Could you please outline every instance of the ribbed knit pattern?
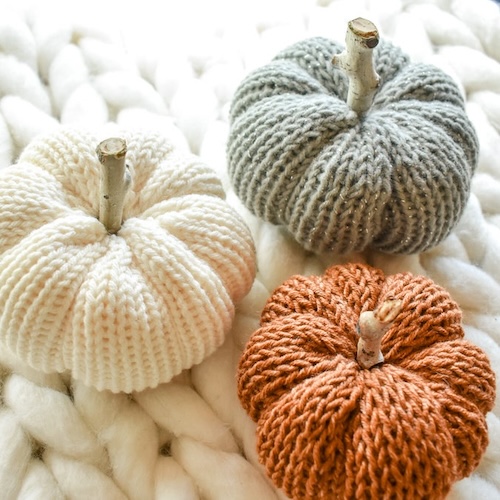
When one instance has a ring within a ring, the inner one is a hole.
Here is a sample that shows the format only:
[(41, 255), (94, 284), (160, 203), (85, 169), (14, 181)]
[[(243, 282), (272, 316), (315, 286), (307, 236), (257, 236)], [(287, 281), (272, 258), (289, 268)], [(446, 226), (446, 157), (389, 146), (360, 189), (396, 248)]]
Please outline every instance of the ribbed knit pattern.
[(128, 392), (158, 385), (202, 360), (220, 346), (230, 327), (234, 313), (233, 301), (241, 299), (249, 290), (255, 274), (254, 246), (248, 229), (239, 216), (225, 201), (222, 185), (214, 172), (193, 155), (178, 153), (161, 135), (129, 132), (124, 134), (129, 150), (127, 157), (133, 180), (132, 188), (127, 196), (122, 227), (116, 235), (110, 235), (98, 219), (99, 175), (100, 166), (95, 150), (99, 140), (83, 132), (64, 128), (57, 132), (37, 139), (22, 154), (17, 164), (0, 171), (0, 338), (17, 356), (35, 368), (48, 372), (70, 370), (74, 377), (97, 388)]
[(371, 109), (360, 117), (346, 105), (348, 79), (344, 72), (331, 63), (332, 55), (342, 51), (341, 45), (325, 38), (315, 37), (299, 42), (279, 53), (272, 62), (255, 70), (242, 81), (234, 96), (231, 109), (231, 125), (227, 148), (229, 173), (236, 192), (249, 210), (266, 221), (285, 226), (306, 249), (317, 252), (332, 251), (343, 253), (372, 247), (387, 253), (415, 253), (433, 247), (447, 236), (460, 218), (469, 195), (471, 177), (477, 164), (478, 146), (476, 134), (465, 112), (462, 95), (451, 78), (436, 67), (413, 63), (396, 47), (383, 40), (374, 51), (374, 63), (382, 81)]
[[(454, 481), (469, 475), (478, 464), (488, 442), (485, 414), (493, 408), (495, 393), (495, 377), (485, 352), (463, 338), (460, 309), (446, 291), (425, 277), (405, 273), (384, 277), (382, 271), (360, 264), (330, 267), (323, 276), (294, 276), (276, 289), (262, 312), (260, 329), (251, 336), (240, 362), (238, 376), (239, 397), (244, 407), (257, 425), (259, 458), (275, 484), (293, 499), (444, 499)], [(367, 371), (356, 362), (357, 322), (361, 312), (371, 310), (388, 298), (401, 300), (404, 307), (382, 340), (383, 364)]]

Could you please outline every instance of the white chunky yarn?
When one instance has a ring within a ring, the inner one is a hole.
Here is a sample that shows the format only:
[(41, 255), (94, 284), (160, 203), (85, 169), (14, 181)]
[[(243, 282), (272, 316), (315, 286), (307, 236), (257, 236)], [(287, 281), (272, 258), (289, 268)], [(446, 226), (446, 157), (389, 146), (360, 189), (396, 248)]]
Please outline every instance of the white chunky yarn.
[[(479, 165), (472, 183), (472, 195), (460, 224), (448, 239), (430, 252), (411, 256), (389, 257), (375, 253), (345, 256), (368, 261), (387, 272), (422, 271), (448, 289), (463, 309), (468, 338), (487, 351), (496, 372), (500, 377), (500, 264), (500, 116), (492, 102), (498, 98), (499, 45), (499, 8), (490, 0), (395, 0), (388, 2), (365, 0), (306, 0), (300, 3), (283, 0), (256, 0), (248, 3), (186, 1), (186, 12), (146, 0), (135, 11), (122, 8), (121, 40), (109, 26), (101, 31), (68, 14), (37, 8), (37, 2), (6, 0), (15, 9), (11, 17), (1, 16), (0, 42), (1, 52), (28, 67), (34, 78), (22, 80), (36, 93), (11, 85), (6, 93), (9, 74), (1, 79), (0, 120), (0, 165), (8, 166), (35, 135), (61, 122), (99, 127), (114, 117), (122, 127), (146, 124), (166, 134), (177, 144), (200, 154), (223, 177), (224, 187), (229, 188), (224, 162), (229, 97), (244, 74), (268, 61), (278, 50), (309, 36), (343, 39), (346, 22), (360, 15), (373, 20), (385, 35), (417, 61), (437, 64), (455, 79), (466, 95), (467, 111), (477, 131), (480, 144)], [(271, 290), (292, 274), (321, 273), (336, 257), (309, 255), (278, 229), (255, 219), (244, 210), (231, 190), (227, 200), (240, 211), (251, 228), (257, 247), (259, 273), (250, 294), (238, 305), (232, 332), (223, 346), (201, 364), (156, 389), (129, 397), (90, 389), (64, 375), (44, 375), (1, 351), (2, 407), (0, 414), (0, 487), (4, 498), (217, 499), (282, 499), (262, 475), (256, 461), (254, 429), (237, 401), (234, 377), (236, 362), (247, 338), (257, 326), (259, 312)], [(491, 443), (476, 473), (454, 486), (450, 500), (500, 499), (500, 402), (487, 418)], [(72, 75), (62, 63), (47, 81), (55, 57), (70, 44), (82, 54), (89, 73), (73, 93), (62, 94), (63, 82)], [(91, 15), (98, 22), (94, 2), (70, 2)], [(94, 76), (109, 74), (105, 78), (97, 88)], [(64, 429), (55, 441), (52, 427)], [(162, 108), (152, 109), (151, 103), (162, 101)], [(119, 87), (120, 79), (131, 84)]]

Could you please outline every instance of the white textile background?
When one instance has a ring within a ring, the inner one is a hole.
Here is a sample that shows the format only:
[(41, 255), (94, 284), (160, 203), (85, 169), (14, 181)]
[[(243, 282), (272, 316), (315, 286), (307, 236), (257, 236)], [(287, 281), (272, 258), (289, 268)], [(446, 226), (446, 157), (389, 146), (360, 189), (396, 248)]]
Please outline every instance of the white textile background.
[[(253, 218), (234, 197), (226, 172), (225, 150), (228, 128), (228, 111), (233, 91), (247, 72), (267, 62), (280, 49), (305, 37), (321, 35), (343, 41), (347, 21), (360, 15), (373, 21), (381, 32), (417, 60), (435, 64), (454, 77), (467, 99), (467, 111), (479, 135), (481, 151), (471, 197), (461, 222), (449, 238), (433, 250), (413, 256), (389, 256), (371, 252), (345, 256), (341, 260), (361, 260), (382, 268), (387, 273), (406, 271), (426, 274), (449, 290), (463, 310), (467, 337), (487, 351), (498, 379), (500, 367), (500, 8), (490, 0), (302, 0), (202, 1), (52, 1), (0, 0), (0, 167), (10, 165), (35, 135), (67, 123), (103, 130), (140, 126), (162, 131), (178, 145), (199, 155), (221, 175), (230, 203), (242, 214), (252, 231), (256, 243), (259, 273), (250, 294), (239, 304), (233, 328), (225, 344), (214, 355), (173, 382), (134, 395), (100, 393), (71, 380), (69, 374), (40, 374), (4, 352), (0, 353), (1, 400), (0, 415), (0, 498), (9, 498), (254, 499), (284, 498), (267, 480), (256, 460), (254, 426), (239, 405), (235, 385), (235, 367), (247, 337), (257, 328), (260, 310), (271, 291), (291, 274), (321, 273), (328, 264), (341, 261), (334, 255), (311, 255), (300, 248), (283, 230)], [(490, 445), (476, 473), (454, 485), (450, 499), (500, 499), (500, 401), (488, 417)]]

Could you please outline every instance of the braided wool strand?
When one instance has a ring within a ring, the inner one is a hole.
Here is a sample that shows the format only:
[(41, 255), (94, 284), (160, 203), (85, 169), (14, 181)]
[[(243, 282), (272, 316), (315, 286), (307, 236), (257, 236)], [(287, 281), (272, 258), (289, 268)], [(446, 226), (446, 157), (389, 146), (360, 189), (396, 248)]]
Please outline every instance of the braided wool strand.
[[(365, 265), (332, 266), (322, 277), (292, 277), (275, 291), (262, 312), (261, 327), (251, 336), (240, 361), (238, 376), (239, 396), (243, 406), (257, 425), (257, 443), (260, 459), (274, 483), (293, 499), (342, 498), (444, 498), (455, 481), (467, 476), (476, 468), (488, 442), (485, 414), (492, 409), (495, 397), (495, 378), (485, 352), (463, 339), (460, 310), (446, 291), (427, 278), (404, 273), (385, 278), (380, 271)], [(402, 311), (382, 340), (385, 363), (380, 367), (364, 371), (356, 361), (356, 325), (361, 311), (371, 310), (388, 298), (402, 301)]]
[(341, 52), (342, 46), (325, 38), (312, 38), (297, 43), (279, 53), (272, 62), (249, 74), (236, 91), (231, 108), (231, 126), (227, 149), (229, 174), (237, 194), (253, 213), (272, 223), (285, 226), (306, 249), (320, 252), (331, 251), (343, 253), (362, 250), (368, 246), (390, 253), (415, 253), (434, 246), (446, 237), (459, 220), (469, 196), (471, 177), (477, 163), (478, 145), (476, 134), (464, 110), (463, 96), (450, 77), (436, 68), (422, 64), (410, 64), (408, 57), (388, 42), (381, 42), (374, 52), (374, 66), (382, 81), (370, 111), (361, 118), (346, 105), (348, 80), (345, 74), (330, 63), (332, 55)]

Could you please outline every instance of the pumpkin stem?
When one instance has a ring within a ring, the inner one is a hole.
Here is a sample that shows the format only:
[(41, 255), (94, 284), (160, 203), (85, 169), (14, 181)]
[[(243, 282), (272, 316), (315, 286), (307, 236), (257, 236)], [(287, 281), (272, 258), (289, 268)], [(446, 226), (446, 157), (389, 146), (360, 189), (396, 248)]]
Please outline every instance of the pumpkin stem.
[(365, 311), (360, 314), (358, 325), (358, 332), (359, 338), (357, 350), (357, 360), (361, 367), (367, 369), (384, 361), (384, 357), (381, 351), (381, 341), (383, 336), (390, 326), (401, 310), (402, 304), (401, 300), (386, 300), (378, 307), (373, 311)]
[(346, 49), (340, 54), (333, 55), (332, 63), (338, 66), (347, 73), (349, 80), (349, 84), (347, 102), (351, 109), (359, 114), (366, 112), (371, 107), (374, 96), (380, 84), (380, 79), (374, 68), (372, 53), (374, 47), (378, 45), (379, 41), (379, 34), (377, 28), (371, 21), (361, 18), (356, 18), (348, 23), (348, 27), (346, 35)]
[(116, 138), (110, 138), (103, 141), (97, 146), (96, 150), (101, 166), (99, 214), (99, 219), (105, 226), (108, 232), (112, 234), (116, 234), (120, 228), (122, 223), (124, 200), (131, 183), (131, 176), (125, 161), (125, 157), (127, 150), (126, 142), (122, 139)]

